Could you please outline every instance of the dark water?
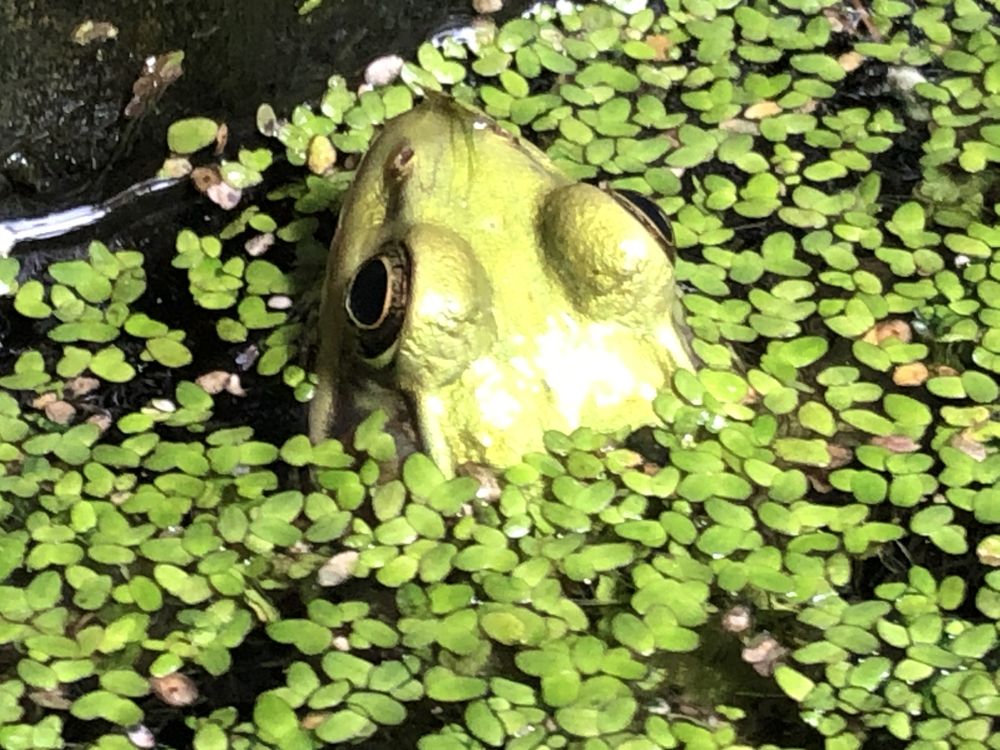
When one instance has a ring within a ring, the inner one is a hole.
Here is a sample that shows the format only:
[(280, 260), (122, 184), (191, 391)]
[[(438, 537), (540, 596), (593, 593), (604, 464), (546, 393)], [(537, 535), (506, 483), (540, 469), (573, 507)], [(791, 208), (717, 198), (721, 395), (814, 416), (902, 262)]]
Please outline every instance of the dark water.
[[(371, 59), (389, 52), (409, 56), (419, 43), (444, 25), (471, 17), (471, 0), (446, 0), (430, 3), (423, 0), (328, 0), (310, 15), (299, 16), (295, 0), (94, 0), (85, 4), (73, 0), (0, 0), (0, 219), (41, 212), (68, 205), (96, 201), (152, 174), (165, 156), (165, 128), (173, 119), (199, 113), (226, 121), (236, 137), (253, 129), (253, 114), (260, 102), (269, 102), (279, 110), (320, 95), (327, 77), (336, 72), (355, 79)], [(123, 115), (145, 59), (172, 50), (184, 50), (183, 76), (166, 89), (156, 104), (138, 118)], [(112, 22), (118, 30), (116, 38), (83, 46), (70, 41), (73, 30), (84, 20)], [(528, 7), (528, 0), (508, 0), (498, 22)]]
[[(0, 0), (0, 219), (46, 215), (67, 207), (98, 203), (154, 174), (167, 154), (165, 131), (172, 120), (200, 113), (228, 123), (231, 144), (264, 145), (255, 127), (255, 111), (262, 101), (285, 113), (298, 102), (318, 100), (335, 72), (357, 82), (369, 61), (390, 52), (411, 57), (418, 44), (446, 26), (466, 24), (472, 17), (470, 0), (428, 3), (421, 0), (330, 0), (308, 16), (298, 16), (294, 0), (250, 0), (240, 3), (209, 0), (96, 0), (84, 7), (71, 0)], [(287, 389), (254, 389), (254, 341), (220, 347), (212, 319), (191, 301), (184, 272), (170, 266), (177, 229), (190, 226), (201, 234), (216, 232), (236, 213), (221, 211), (185, 182), (127, 205), (96, 225), (45, 241), (19, 243), (14, 251), (21, 264), (20, 280), (40, 278), (49, 262), (85, 256), (88, 243), (96, 238), (112, 249), (135, 248), (145, 255), (148, 290), (134, 308), (186, 331), (199, 368), (174, 371), (139, 363), (135, 380), (95, 392), (91, 406), (117, 416), (139, 408), (152, 397), (172, 393), (177, 379), (193, 379), (208, 367), (241, 372), (249, 397), (216, 396), (216, 417), (222, 424), (255, 413), (261, 439), (279, 440), (304, 429), (305, 411)], [(10, 297), (0, 301), (0, 372), (9, 372), (21, 352), (40, 349), (54, 363), (62, 349), (47, 340), (46, 331), (55, 321), (29, 321), (13, 314)], [(145, 58), (175, 49), (185, 50), (184, 72), (140, 118), (123, 116)], [(113, 22), (120, 29), (115, 39), (82, 47), (69, 39), (73, 29), (84, 19)], [(529, 0), (509, 0), (497, 23), (530, 5)], [(316, 238), (326, 244), (333, 231), (333, 221), (323, 221)], [(270, 185), (282, 181), (278, 163), (268, 171)], [(270, 259), (288, 270), (288, 254), (271, 254)], [(139, 351), (126, 350), (126, 356), (137, 363)]]

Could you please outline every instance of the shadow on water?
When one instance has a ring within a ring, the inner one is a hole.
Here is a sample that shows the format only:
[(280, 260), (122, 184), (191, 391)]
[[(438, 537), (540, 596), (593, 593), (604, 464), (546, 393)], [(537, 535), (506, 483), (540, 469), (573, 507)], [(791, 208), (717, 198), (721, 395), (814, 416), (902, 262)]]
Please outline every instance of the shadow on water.
[[(235, 137), (253, 128), (253, 113), (261, 102), (271, 102), (278, 110), (321, 95), (326, 79), (335, 72), (356, 78), (371, 59), (386, 53), (411, 54), (418, 44), (444, 25), (472, 17), (469, 0), (428, 3), (423, 0), (329, 0), (307, 16), (299, 16), (295, 0), (241, 0), (95, 0), (83, 6), (71, 0), (0, 0), (0, 219), (100, 200), (155, 172), (165, 154), (165, 130), (170, 121), (194, 113), (226, 120)], [(173, 50), (184, 50), (183, 73), (142, 116), (127, 119), (124, 114), (145, 59)], [(117, 37), (80, 46), (70, 39), (75, 27), (87, 20), (115, 24)], [(498, 21), (529, 6), (528, 0), (509, 0)]]

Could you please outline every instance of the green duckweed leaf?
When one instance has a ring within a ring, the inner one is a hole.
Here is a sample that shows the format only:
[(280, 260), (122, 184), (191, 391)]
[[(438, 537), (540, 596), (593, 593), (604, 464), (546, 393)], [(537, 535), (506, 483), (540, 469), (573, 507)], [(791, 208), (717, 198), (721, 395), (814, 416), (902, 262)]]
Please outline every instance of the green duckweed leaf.
[(170, 150), (179, 154), (188, 154), (193, 153), (209, 145), (215, 141), (219, 128), (219, 124), (213, 120), (203, 117), (193, 117), (176, 121), (169, 126), (167, 132), (167, 143)]
[(324, 742), (331, 744), (336, 744), (370, 735), (376, 728), (375, 724), (366, 716), (352, 709), (342, 709), (332, 713), (314, 730), (317, 737)]
[(816, 686), (814, 682), (801, 673), (788, 666), (781, 665), (775, 669), (774, 678), (781, 690), (787, 695), (798, 702), (803, 702)]
[(70, 708), (70, 712), (77, 718), (88, 720), (100, 718), (120, 726), (125, 726), (134, 724), (142, 718), (142, 712), (137, 705), (130, 700), (113, 694), (105, 690), (96, 690), (85, 694), (75, 700)]
[(167, 337), (150, 338), (146, 343), (146, 350), (153, 359), (167, 367), (183, 367), (193, 362), (193, 356), (189, 349), (181, 342)]
[(290, 618), (269, 624), (266, 629), (269, 637), (278, 642), (293, 645), (304, 654), (311, 655), (323, 653), (329, 649), (332, 637), (329, 629), (308, 620)]
[(487, 690), (487, 682), (479, 678), (461, 676), (444, 667), (436, 666), (429, 668), (424, 677), (424, 683), (427, 695), (431, 699), (445, 702), (466, 701), (483, 696)]
[(506, 736), (506, 732), (503, 725), (495, 712), (491, 709), (486, 701), (478, 700), (469, 704), (465, 711), (464, 716), (465, 723), (471, 733), (481, 741), (490, 746), (501, 746)]
[(121, 383), (131, 380), (136, 374), (135, 368), (125, 360), (124, 352), (116, 346), (109, 346), (93, 354), (89, 362), (89, 369), (96, 375), (102, 379), (110, 382)]

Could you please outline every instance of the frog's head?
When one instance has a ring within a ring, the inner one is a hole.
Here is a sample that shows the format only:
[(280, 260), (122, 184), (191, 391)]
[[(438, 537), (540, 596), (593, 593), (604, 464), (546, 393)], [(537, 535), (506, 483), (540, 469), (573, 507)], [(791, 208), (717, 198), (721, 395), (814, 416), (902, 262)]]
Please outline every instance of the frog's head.
[(651, 400), (677, 367), (692, 368), (692, 359), (674, 324), (674, 281), (666, 226), (647, 205), (566, 178), (540, 150), (514, 137), (489, 118), (439, 95), (387, 123), (363, 160), (344, 205), (330, 255), (320, 320), (319, 384), (310, 414), (313, 439), (323, 438), (344, 414), (379, 402), (393, 412), (411, 407), (423, 447), (447, 473), (465, 461), (502, 466), (541, 446), (545, 429), (570, 430), (583, 423), (601, 430), (640, 425), (652, 420)]

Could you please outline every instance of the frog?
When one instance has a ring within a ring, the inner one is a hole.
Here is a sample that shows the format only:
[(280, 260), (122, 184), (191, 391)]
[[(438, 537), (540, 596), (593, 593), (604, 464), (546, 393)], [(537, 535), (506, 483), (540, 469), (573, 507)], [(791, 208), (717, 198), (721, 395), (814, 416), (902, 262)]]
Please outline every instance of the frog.
[(431, 96), (385, 123), (359, 164), (342, 204), (328, 259), (318, 318), (317, 384), (310, 409), (310, 434), (317, 441), (330, 436), (345, 417), (377, 406), (413, 421), (417, 444), (448, 477), (467, 464), (502, 469), (543, 448), (547, 430), (568, 433), (582, 425), (604, 432), (622, 432), (654, 422), (653, 400), (679, 370), (695, 370), (696, 363), (679, 310), (670, 226), (649, 199), (624, 195), (569, 177), (542, 150), (474, 108), (444, 95)]

